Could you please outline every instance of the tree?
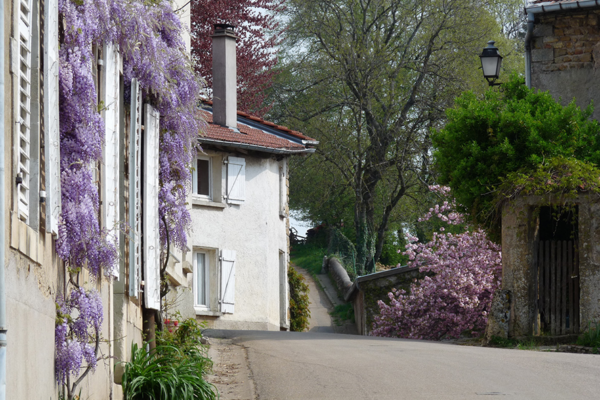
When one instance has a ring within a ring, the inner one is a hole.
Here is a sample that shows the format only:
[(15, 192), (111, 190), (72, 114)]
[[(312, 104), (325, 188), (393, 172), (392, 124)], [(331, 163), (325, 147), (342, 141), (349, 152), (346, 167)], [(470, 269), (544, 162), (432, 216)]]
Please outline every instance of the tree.
[(566, 108), (556, 102), (549, 93), (527, 88), (520, 77), (513, 75), (508, 83), (503, 84), (502, 91), (490, 89), (483, 98), (471, 92), (466, 92), (456, 100), (455, 107), (447, 111), (448, 122), (444, 128), (434, 133), (432, 138), (436, 150), (434, 155), (440, 183), (449, 185), (458, 202), (463, 205), (463, 210), (469, 211), (473, 222), (489, 229), (495, 240), (499, 240), (499, 221), (494, 217), (496, 192), (503, 179), (515, 172), (529, 173), (556, 157), (573, 158), (600, 166), (600, 127), (596, 121), (589, 119), (592, 113), (592, 106), (583, 111), (572, 102)]
[(211, 36), (214, 32), (214, 23), (226, 23), (236, 26), (237, 43), (238, 109), (260, 115), (264, 114), (270, 108), (265, 102), (268, 90), (271, 86), (276, 73), (273, 67), (277, 64), (277, 52), (276, 47), (283, 31), (281, 24), (277, 19), (277, 13), (283, 11), (283, 0), (191, 0), (192, 53), (197, 73), (206, 80), (207, 87), (212, 88), (212, 41)]
[(385, 237), (395, 210), (402, 200), (417, 192), (423, 183), (431, 183), (429, 130), (442, 124), (444, 117), (443, 111), (457, 94), (471, 85), (475, 78), (482, 81), (477, 70), (482, 43), (493, 34), (501, 35), (493, 16), (483, 7), (459, 0), (437, 1), (378, 0), (374, 1), (350, 0), (326, 1), (308, 0), (288, 2), (290, 12), (289, 45), (293, 52), (288, 51), (286, 80), (276, 89), (279, 99), (278, 118), (302, 125), (303, 132), (320, 140), (316, 165), (325, 163), (329, 168), (321, 168), (323, 174), (334, 168), (340, 193), (344, 185), (353, 199), (353, 215), (357, 245), (359, 273), (371, 271), (382, 252)]
[[(375, 319), (372, 335), (379, 336), (439, 340), (445, 337), (457, 337), (466, 332), (481, 334), (485, 328), (493, 294), (500, 285), (502, 269), (500, 247), (489, 240), (484, 232), (480, 230), (471, 231), (462, 226), (462, 232), (457, 234), (447, 232), (443, 225), (428, 243), (419, 242), (416, 237), (410, 237), (405, 253), (411, 260), (408, 265), (412, 267), (418, 266), (420, 272), (432, 274), (412, 284), (409, 294), (402, 290), (389, 293), (389, 304), (378, 300), (380, 314)], [(465, 216), (456, 212), (455, 201), (446, 202), (433, 208), (421, 220), (439, 219), (447, 227), (460, 227)], [(448, 194), (449, 188), (435, 186), (431, 189)]]

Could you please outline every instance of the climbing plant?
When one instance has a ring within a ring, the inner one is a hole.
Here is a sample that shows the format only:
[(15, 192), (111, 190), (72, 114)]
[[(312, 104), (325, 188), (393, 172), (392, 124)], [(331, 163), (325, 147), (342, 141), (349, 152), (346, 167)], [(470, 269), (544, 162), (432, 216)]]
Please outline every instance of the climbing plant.
[[(126, 102), (130, 94), (131, 79), (138, 79), (145, 101), (154, 105), (160, 113), (159, 192), (160, 238), (164, 247), (169, 233), (171, 243), (180, 248), (185, 246), (190, 217), (185, 204), (191, 178), (191, 163), (194, 156), (195, 140), (203, 125), (195, 110), (200, 87), (198, 79), (194, 76), (181, 34), (183, 29), (168, 0), (59, 0), (60, 31), (59, 76), (62, 213), (56, 250), (66, 266), (67, 283), (57, 299), (56, 342), (56, 378), (65, 390), (63, 394), (68, 399), (74, 398), (76, 389), (82, 378), (96, 367), (103, 314), (101, 298), (93, 284), (105, 276), (110, 277), (117, 265), (118, 255), (113, 235), (101, 226), (99, 220), (99, 198), (94, 169), (101, 160), (105, 129), (92, 70), (93, 49), (113, 44), (122, 55)], [(90, 289), (83, 284), (89, 275)]]

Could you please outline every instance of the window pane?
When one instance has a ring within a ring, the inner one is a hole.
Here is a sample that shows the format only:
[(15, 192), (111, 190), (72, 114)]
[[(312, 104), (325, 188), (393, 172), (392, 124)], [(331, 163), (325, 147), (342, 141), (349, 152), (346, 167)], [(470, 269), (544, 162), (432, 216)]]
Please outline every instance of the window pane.
[(197, 297), (196, 299), (197, 305), (208, 305), (208, 297), (206, 292), (207, 284), (207, 274), (206, 255), (203, 253), (199, 253), (197, 256), (196, 281)]
[(198, 194), (208, 196), (210, 195), (209, 190), (209, 160), (199, 159), (197, 161), (197, 176), (198, 180), (197, 182)]

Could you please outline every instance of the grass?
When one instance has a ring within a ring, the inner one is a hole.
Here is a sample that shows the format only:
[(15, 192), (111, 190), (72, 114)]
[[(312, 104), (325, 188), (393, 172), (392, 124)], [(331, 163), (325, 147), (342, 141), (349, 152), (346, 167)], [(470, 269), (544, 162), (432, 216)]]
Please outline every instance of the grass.
[(313, 277), (320, 273), (323, 262), (323, 258), (326, 254), (326, 249), (316, 244), (294, 244), (290, 256), (293, 264), (308, 271)]
[(592, 347), (597, 350), (600, 346), (600, 322), (592, 323), (591, 321), (588, 325), (588, 329), (578, 338), (577, 343), (579, 345), (588, 347)]
[(333, 318), (335, 325), (339, 326), (343, 325), (345, 321), (349, 321), (353, 323), (355, 322), (355, 318), (354, 309), (352, 303), (348, 303), (335, 306), (334, 310), (329, 313)]
[(521, 340), (513, 339), (503, 338), (496, 336), (492, 336), (490, 341), (490, 345), (494, 347), (509, 348), (515, 348), (521, 350), (539, 350), (539, 344), (532, 338), (525, 339)]

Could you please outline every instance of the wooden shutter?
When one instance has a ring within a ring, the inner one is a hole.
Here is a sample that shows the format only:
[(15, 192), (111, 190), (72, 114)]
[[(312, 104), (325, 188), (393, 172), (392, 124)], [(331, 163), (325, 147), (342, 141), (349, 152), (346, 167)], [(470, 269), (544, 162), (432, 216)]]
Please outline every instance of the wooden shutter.
[(220, 306), (220, 311), (223, 313), (234, 313), (235, 295), (235, 268), (236, 252), (231, 250), (222, 250), (220, 259), (221, 263), (221, 283), (220, 298), (219, 302)]
[(227, 163), (227, 202), (234, 204), (242, 204), (245, 199), (245, 159), (236, 157), (229, 156)]
[(159, 166), (159, 112), (147, 103), (144, 107), (145, 118), (144, 135), (144, 185), (143, 189), (144, 199), (143, 203), (144, 221), (144, 274), (145, 288), (144, 288), (146, 308), (160, 310), (160, 254), (158, 198), (159, 180), (158, 174)]
[(140, 192), (141, 160), (141, 129), (142, 105), (141, 92), (138, 81), (134, 78), (131, 83), (131, 113), (129, 139), (129, 222), (130, 226), (129, 247), (129, 296), (138, 298), (139, 293), (139, 288), (141, 268), (141, 196)]
[(22, 182), (19, 186), (18, 193), (18, 203), (19, 217), (24, 220), (28, 220), (29, 214), (29, 205), (30, 163), (31, 151), (30, 146), (31, 124), (31, 59), (32, 37), (32, 19), (31, 0), (18, 0), (16, 6), (18, 9), (18, 22), (16, 28), (16, 44), (17, 48), (13, 56), (18, 62), (17, 70), (13, 71), (18, 82), (16, 86), (17, 90), (17, 114), (15, 120), (17, 124), (18, 140), (17, 172), (22, 178)]
[[(119, 247), (119, 217), (120, 213), (119, 200), (119, 181), (120, 177), (119, 164), (120, 148), (119, 144), (120, 94), (120, 56), (113, 45), (107, 44), (104, 48), (103, 54), (105, 69), (103, 97), (104, 109), (105, 135), (103, 186), (103, 200), (105, 223), (108, 230), (118, 249)], [(113, 268), (114, 277), (119, 278), (118, 262), (116, 268)]]
[(46, 200), (46, 231), (54, 235), (58, 235), (58, 226), (61, 209), (60, 151), (59, 108), (59, 55), (58, 32), (58, 0), (46, 0), (44, 8), (45, 27), (44, 38), (44, 97), (45, 111), (44, 115), (45, 135), (45, 140)]

